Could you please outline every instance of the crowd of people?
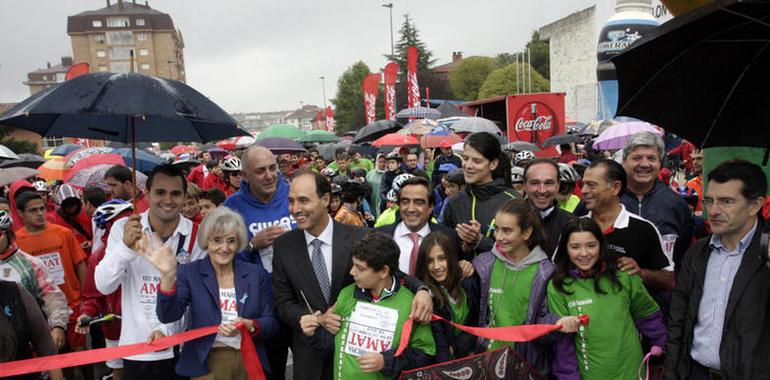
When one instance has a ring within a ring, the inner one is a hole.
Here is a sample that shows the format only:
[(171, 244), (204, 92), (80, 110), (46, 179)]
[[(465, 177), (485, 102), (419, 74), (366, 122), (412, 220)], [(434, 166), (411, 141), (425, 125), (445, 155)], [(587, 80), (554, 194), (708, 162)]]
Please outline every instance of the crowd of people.
[[(76, 188), (32, 178), (13, 182), (0, 198), (0, 325), (0, 362), (145, 342), (200, 327), (219, 325), (218, 332), (174, 347), (105, 362), (113, 379), (244, 379), (251, 365), (271, 379), (283, 379), (289, 364), (295, 379), (396, 378), (405, 371), (508, 347), (539, 377), (559, 379), (635, 379), (646, 353), (652, 353), (653, 377), (672, 379), (761, 379), (770, 378), (770, 274), (765, 221), (768, 213), (766, 176), (758, 165), (734, 158), (703, 174), (702, 150), (666, 150), (662, 137), (645, 131), (632, 136), (613, 159), (565, 144), (558, 158), (539, 158), (531, 151), (509, 151), (495, 135), (482, 132), (467, 135), (462, 150), (401, 147), (373, 151), (357, 146), (340, 147), (328, 161), (314, 147), (301, 154), (276, 154), (257, 144), (217, 160), (204, 151), (200, 165), (185, 171), (181, 165), (161, 164), (149, 174), (144, 188), (136, 187), (129, 168), (117, 164), (105, 173), (106, 192), (98, 187)], [(477, 327), (497, 327), (550, 324), (559, 330), (524, 343), (476, 337), (445, 322)], [(93, 367), (50, 370), (48, 378), (95, 378)], [(258, 361), (243, 362), (241, 340), (253, 340)], [(416, 322), (407, 340), (400, 339), (408, 318)], [(670, 172), (680, 173), (682, 185), (671, 179)]]

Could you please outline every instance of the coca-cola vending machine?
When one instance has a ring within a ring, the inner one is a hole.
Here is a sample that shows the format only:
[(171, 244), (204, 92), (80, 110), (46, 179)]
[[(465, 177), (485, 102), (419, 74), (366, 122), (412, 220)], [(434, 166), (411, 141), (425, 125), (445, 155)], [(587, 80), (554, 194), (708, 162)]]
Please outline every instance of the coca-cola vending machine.
[(509, 141), (527, 141), (535, 144), (542, 149), (534, 153), (539, 157), (554, 157), (560, 155), (554, 146), (543, 148), (543, 144), (549, 137), (565, 133), (565, 120), (564, 93), (538, 93), (535, 94), (510, 95), (506, 97), (507, 133)]

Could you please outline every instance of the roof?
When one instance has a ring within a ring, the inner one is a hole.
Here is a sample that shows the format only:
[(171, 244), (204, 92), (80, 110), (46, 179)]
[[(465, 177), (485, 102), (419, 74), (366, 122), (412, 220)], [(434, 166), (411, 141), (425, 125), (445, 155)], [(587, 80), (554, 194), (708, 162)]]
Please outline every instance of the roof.
[(318, 115), (316, 114), (322, 110), (316, 106), (308, 105), (296, 110), (291, 112), (286, 115), (284, 119), (313, 119)]
[(100, 9), (81, 12), (71, 17), (82, 16), (93, 16), (116, 15), (165, 15), (165, 13), (155, 10), (146, 5), (138, 4), (133, 2), (125, 1), (122, 2), (122, 9), (117, 0), (114, 4)]
[(486, 104), (494, 102), (502, 101), (506, 99), (508, 95), (502, 95), (493, 97), (485, 99), (484, 99), (468, 102), (462, 104), (461, 107), (475, 106), (483, 104)]
[(452, 62), (442, 65), (434, 67), (430, 69), (433, 72), (445, 72), (447, 73), (455, 71), (457, 69), (464, 59), (461, 59), (454, 62)]
[[(173, 21), (168, 14), (152, 9), (148, 6), (126, 1), (122, 2), (122, 9), (119, 4), (115, 4), (96, 10), (82, 12), (67, 18), (67, 33), (71, 34), (87, 32), (88, 33), (97, 32), (102, 33), (106, 31), (125, 30), (175, 30)], [(111, 27), (105, 24), (101, 27), (93, 27), (92, 22), (95, 20), (104, 20), (113, 16), (123, 16), (129, 18), (130, 22), (130, 26)], [(139, 18), (145, 19), (145, 24), (142, 26), (137, 26), (135, 20)]]
[(29, 74), (46, 74), (65, 73), (68, 71), (71, 66), (63, 66), (62, 64), (58, 64), (49, 68), (38, 69), (28, 73)]

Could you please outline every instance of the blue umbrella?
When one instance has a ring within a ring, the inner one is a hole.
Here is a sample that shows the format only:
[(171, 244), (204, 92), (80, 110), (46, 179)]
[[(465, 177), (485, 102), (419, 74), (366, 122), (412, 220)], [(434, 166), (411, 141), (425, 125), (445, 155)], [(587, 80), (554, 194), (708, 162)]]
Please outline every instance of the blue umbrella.
[(443, 125), (440, 125), (435, 127), (429, 132), (425, 135), (432, 136), (448, 136), (454, 132), (448, 127)]
[[(136, 169), (141, 172), (146, 173), (150, 172), (158, 165), (164, 163), (163, 159), (146, 151), (140, 149), (136, 149)], [(131, 148), (119, 148), (114, 150), (110, 153), (121, 155), (127, 166), (131, 166)]]
[(65, 156), (70, 153), (76, 150), (83, 148), (83, 146), (79, 144), (66, 144), (57, 147), (51, 151), (50, 155), (55, 156)]

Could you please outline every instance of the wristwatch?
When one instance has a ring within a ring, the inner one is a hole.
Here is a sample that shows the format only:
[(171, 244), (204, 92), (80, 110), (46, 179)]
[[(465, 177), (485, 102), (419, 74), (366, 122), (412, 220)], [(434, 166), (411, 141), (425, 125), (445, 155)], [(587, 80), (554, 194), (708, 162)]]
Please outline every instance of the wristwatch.
[(417, 291), (423, 290), (427, 291), (431, 298), (435, 296), (434, 295), (430, 288), (424, 284), (417, 289)]
[(250, 252), (255, 250), (255, 247), (254, 246), (250, 241), (247, 245), (248, 248)]

